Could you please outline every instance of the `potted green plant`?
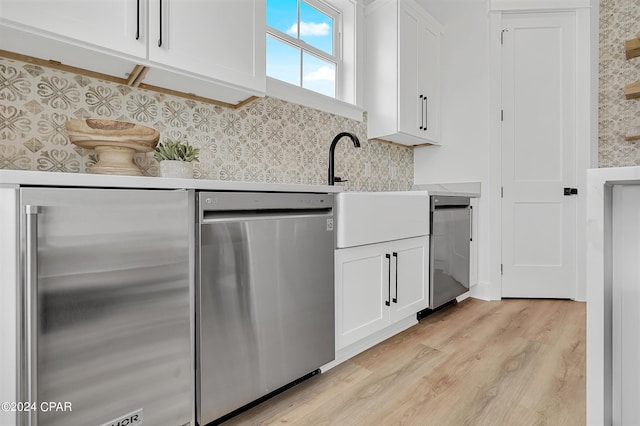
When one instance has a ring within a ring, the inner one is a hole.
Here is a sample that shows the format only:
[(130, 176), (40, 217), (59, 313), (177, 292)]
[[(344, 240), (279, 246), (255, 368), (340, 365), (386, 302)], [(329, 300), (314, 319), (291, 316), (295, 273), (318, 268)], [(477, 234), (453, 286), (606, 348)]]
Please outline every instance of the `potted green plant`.
[(154, 150), (154, 157), (160, 162), (160, 176), (164, 177), (185, 178), (193, 178), (193, 167), (192, 162), (198, 160), (199, 149), (192, 146), (187, 142), (183, 142), (176, 140), (166, 139), (163, 143), (159, 144)]

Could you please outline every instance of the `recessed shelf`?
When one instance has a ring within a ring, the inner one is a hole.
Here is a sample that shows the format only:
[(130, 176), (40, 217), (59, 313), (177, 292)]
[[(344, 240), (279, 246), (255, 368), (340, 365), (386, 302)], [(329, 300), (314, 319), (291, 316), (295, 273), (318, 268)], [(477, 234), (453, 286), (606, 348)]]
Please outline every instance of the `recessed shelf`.
[(626, 99), (631, 99), (640, 98), (640, 81), (626, 85), (625, 90), (625, 95)]
[(629, 59), (634, 58), (640, 56), (640, 38), (634, 38), (636, 39), (627, 40), (625, 43), (626, 58)]

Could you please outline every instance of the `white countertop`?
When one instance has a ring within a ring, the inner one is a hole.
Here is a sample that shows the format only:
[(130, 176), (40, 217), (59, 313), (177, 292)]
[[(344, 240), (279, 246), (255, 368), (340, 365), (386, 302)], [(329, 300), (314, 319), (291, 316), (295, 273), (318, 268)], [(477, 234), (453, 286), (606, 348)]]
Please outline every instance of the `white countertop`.
[(640, 166), (636, 166), (634, 167), (627, 167), (605, 168), (589, 169), (587, 172), (589, 186), (605, 184), (603, 185), (615, 185), (640, 184)]
[(192, 189), (217, 191), (280, 192), (319, 193), (337, 193), (343, 191), (343, 187), (326, 185), (314, 185), (227, 181), (200, 179), (185, 179), (154, 177), (107, 175), (76, 173), (42, 172), (36, 171), (0, 170), (0, 185), (13, 185), (79, 187), (121, 188), (170, 189)]
[(476, 198), (481, 196), (481, 182), (462, 182), (460, 183), (443, 183), (421, 184), (413, 185), (412, 189), (415, 191), (427, 191), (428, 195), (443, 196), (462, 196)]

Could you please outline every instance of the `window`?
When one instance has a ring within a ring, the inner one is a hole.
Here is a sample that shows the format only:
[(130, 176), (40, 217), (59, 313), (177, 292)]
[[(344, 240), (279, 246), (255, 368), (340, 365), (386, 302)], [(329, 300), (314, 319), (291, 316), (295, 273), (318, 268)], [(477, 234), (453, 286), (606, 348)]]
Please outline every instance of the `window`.
[(339, 42), (340, 16), (340, 12), (323, 2), (316, 0), (267, 0), (266, 72), (267, 76), (334, 98), (341, 98), (339, 87), (341, 68), (339, 56), (341, 49)]

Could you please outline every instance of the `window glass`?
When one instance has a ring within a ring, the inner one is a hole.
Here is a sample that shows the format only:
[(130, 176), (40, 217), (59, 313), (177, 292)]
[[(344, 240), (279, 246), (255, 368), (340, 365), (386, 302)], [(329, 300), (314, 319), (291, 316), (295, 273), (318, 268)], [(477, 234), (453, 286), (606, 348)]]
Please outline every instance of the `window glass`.
[(335, 64), (316, 57), (305, 52), (303, 55), (303, 83), (302, 87), (331, 97), (335, 97)]
[(266, 42), (266, 47), (267, 61), (266, 72), (267, 76), (281, 80), (294, 85), (300, 86), (300, 50), (286, 43), (280, 41), (272, 37), (268, 36)]
[(266, 58), (267, 76), (335, 98), (336, 94), (336, 75), (340, 75), (341, 63), (336, 54), (337, 29), (339, 25), (340, 13), (327, 4), (319, 0), (267, 0), (267, 47)]
[(298, 0), (267, 0), (266, 15), (267, 19), (266, 24), (284, 33), (290, 34), (293, 29), (294, 34), (293, 37), (298, 38), (297, 32), (298, 10)]
[(333, 19), (311, 6), (304, 2), (300, 2), (300, 23), (299, 27), (300, 39), (312, 46), (317, 48), (331, 55), (333, 54)]

